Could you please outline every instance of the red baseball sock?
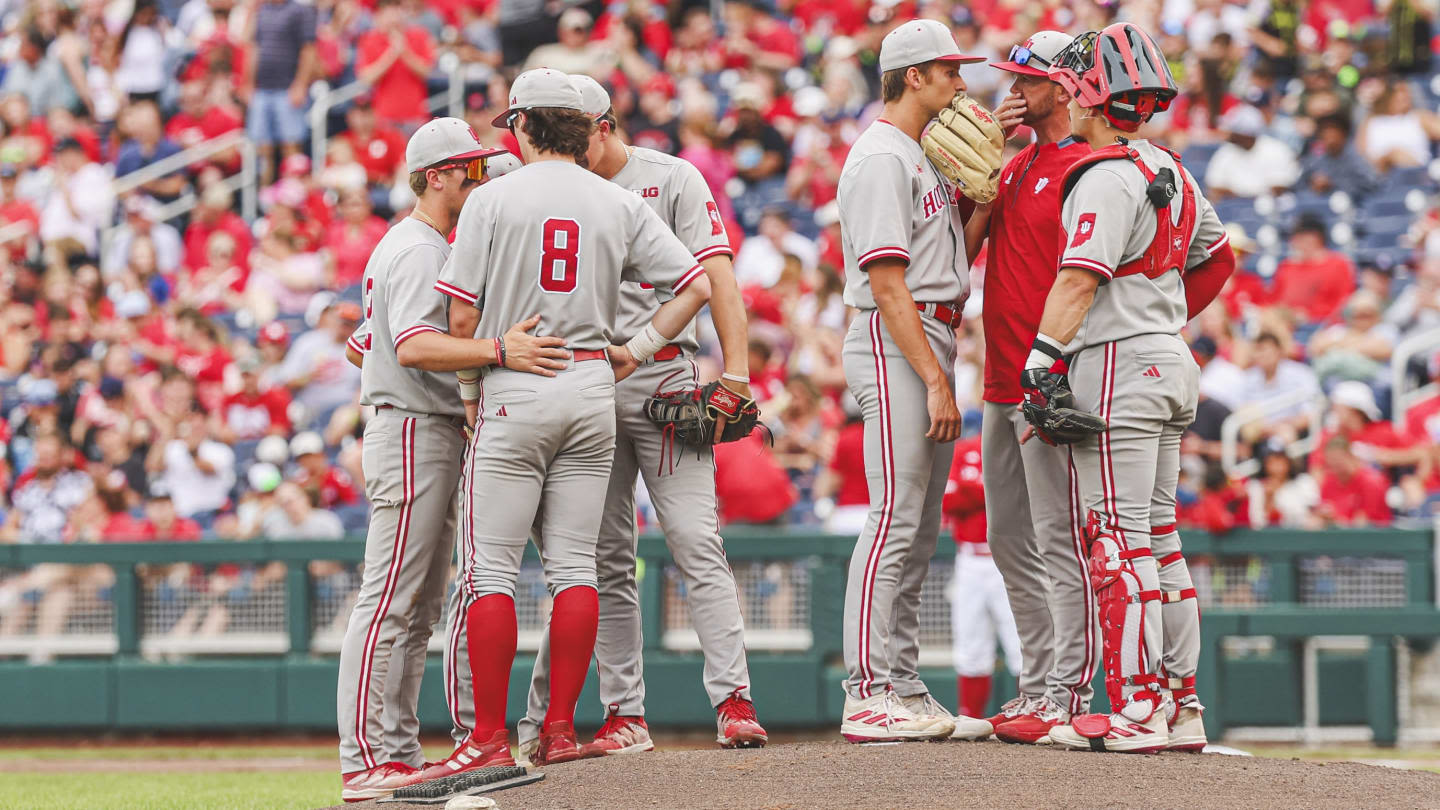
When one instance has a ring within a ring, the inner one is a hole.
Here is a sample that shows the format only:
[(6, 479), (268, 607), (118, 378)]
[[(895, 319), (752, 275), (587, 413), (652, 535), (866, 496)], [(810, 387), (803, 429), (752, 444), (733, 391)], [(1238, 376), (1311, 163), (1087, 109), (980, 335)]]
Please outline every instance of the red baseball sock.
[(473, 602), (467, 612), (468, 651), (475, 703), (475, 726), (472, 736), (479, 740), (488, 740), (498, 731), (506, 729), (506, 714), (509, 680), (517, 646), (517, 620), (513, 597), (505, 594), (488, 594)]
[(576, 704), (586, 678), (593, 652), (598, 624), (598, 595), (595, 588), (587, 586), (574, 586), (562, 591), (554, 599), (549, 631), (550, 667), (550, 686), (549, 705), (542, 729), (559, 720), (573, 724)]
[(991, 691), (991, 676), (959, 676), (958, 681), (958, 706), (960, 714), (970, 717), (980, 718), (988, 716), (986, 711)]

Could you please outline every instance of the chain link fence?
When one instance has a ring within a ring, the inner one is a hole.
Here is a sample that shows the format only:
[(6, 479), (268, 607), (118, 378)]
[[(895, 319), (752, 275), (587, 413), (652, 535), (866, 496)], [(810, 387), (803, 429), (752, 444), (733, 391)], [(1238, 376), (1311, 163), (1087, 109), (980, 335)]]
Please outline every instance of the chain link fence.
[[(732, 564), (745, 630), (747, 648), (757, 650), (784, 650), (807, 649), (812, 643), (810, 625), (811, 573), (815, 560), (807, 558), (793, 561), (752, 561)], [(667, 564), (663, 570), (663, 647), (674, 650), (696, 650), (700, 648), (687, 601), (688, 587), (678, 568)]]

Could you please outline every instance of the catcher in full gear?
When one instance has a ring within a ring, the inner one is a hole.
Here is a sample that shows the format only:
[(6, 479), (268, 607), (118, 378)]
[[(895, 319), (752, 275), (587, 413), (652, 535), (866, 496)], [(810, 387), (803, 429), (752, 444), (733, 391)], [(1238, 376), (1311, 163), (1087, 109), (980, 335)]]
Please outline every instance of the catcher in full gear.
[(1041, 440), (1071, 443), (1082, 505), (1088, 514), (1085, 530), (1102, 636), (1102, 659), (1111, 715), (1081, 715), (1049, 732), (1053, 742), (1073, 748), (1141, 753), (1169, 750), (1198, 751), (1207, 743), (1194, 682), (1200, 646), (1198, 604), (1174, 525), (1181, 434), (1196, 414), (1199, 370), (1179, 332), (1216, 295), (1235, 265), (1224, 228), (1175, 152), (1129, 136), (1172, 101), (1178, 90), (1162, 53), (1148, 35), (1128, 22), (1079, 36), (1053, 63), (1048, 74), (1071, 94), (1072, 131), (1095, 151), (1074, 164), (1063, 178), (1061, 219), (1065, 237), (1057, 278), (1048, 295), (1038, 333), (1021, 377), (1025, 417)]

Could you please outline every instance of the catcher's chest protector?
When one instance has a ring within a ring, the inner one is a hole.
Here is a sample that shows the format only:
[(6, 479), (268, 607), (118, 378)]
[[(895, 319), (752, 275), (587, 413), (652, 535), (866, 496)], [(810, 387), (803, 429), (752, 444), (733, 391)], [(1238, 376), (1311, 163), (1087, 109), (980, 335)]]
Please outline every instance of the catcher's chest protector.
[[(1147, 191), (1156, 216), (1156, 237), (1141, 256), (1116, 268), (1114, 278), (1141, 273), (1152, 280), (1171, 270), (1184, 271), (1187, 254), (1198, 222), (1198, 208), (1193, 188), (1185, 180), (1179, 155), (1164, 147), (1156, 146), (1173, 158), (1176, 168), (1172, 183), (1157, 183), (1157, 173), (1151, 170), (1135, 149), (1123, 144), (1116, 144), (1096, 151), (1080, 159), (1067, 170), (1062, 181), (1062, 202), (1084, 171), (1105, 160), (1125, 159), (1133, 163), (1147, 182)], [(1170, 199), (1177, 193), (1181, 194), (1181, 210), (1178, 222), (1172, 222)]]

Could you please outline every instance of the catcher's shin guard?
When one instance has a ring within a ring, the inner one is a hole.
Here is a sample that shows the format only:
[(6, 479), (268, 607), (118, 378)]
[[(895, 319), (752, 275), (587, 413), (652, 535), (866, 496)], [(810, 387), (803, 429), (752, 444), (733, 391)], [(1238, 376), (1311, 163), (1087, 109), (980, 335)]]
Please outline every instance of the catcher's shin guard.
[(1147, 720), (1161, 705), (1158, 674), (1159, 650), (1149, 648), (1145, 631), (1147, 610), (1156, 610), (1162, 593), (1157, 589), (1145, 589), (1135, 561), (1151, 557), (1150, 548), (1128, 548), (1123, 539), (1124, 531), (1113, 531), (1093, 513), (1087, 530), (1091, 543), (1089, 569), (1099, 614), (1102, 639), (1102, 657), (1107, 693), (1113, 711), (1139, 722)]

